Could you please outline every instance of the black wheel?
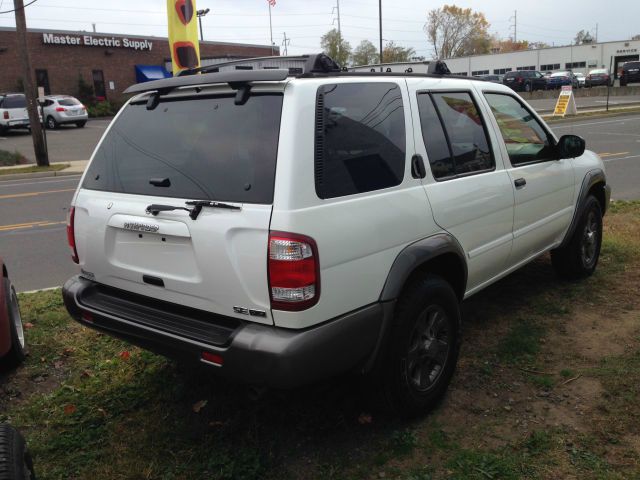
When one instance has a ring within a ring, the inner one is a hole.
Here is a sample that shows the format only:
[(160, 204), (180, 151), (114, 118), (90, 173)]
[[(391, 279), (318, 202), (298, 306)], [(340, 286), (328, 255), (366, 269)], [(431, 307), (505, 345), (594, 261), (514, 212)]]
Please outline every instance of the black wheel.
[(4, 282), (5, 298), (8, 311), (9, 325), (11, 340), (11, 348), (9, 352), (1, 361), (7, 368), (12, 368), (20, 364), (24, 361), (26, 355), (25, 348), (25, 339), (23, 326), (17, 296), (14, 288), (8, 278), (5, 277), (1, 280)]
[(456, 366), (459, 349), (460, 311), (458, 299), (450, 285), (440, 277), (433, 275), (428, 275), (409, 286), (398, 301), (394, 321), (382, 365), (383, 385), (386, 398), (392, 409), (401, 416), (411, 417), (423, 414), (433, 408), (446, 391)]
[(56, 129), (57, 129), (59, 125), (57, 121), (52, 116), (48, 116), (46, 119), (46, 127), (51, 130)]
[(86, 121), (79, 121), (81, 122), (76, 122), (76, 126), (79, 128), (83, 128), (86, 124)]
[(551, 257), (553, 266), (559, 276), (570, 279), (584, 278), (591, 275), (595, 270), (598, 262), (602, 240), (602, 213), (600, 204), (596, 198), (590, 195), (587, 199), (576, 229), (568, 244), (564, 247), (551, 251)]
[(5, 480), (36, 480), (32, 459), (25, 441), (21, 434), (15, 429), (7, 424), (0, 424), (0, 479)]

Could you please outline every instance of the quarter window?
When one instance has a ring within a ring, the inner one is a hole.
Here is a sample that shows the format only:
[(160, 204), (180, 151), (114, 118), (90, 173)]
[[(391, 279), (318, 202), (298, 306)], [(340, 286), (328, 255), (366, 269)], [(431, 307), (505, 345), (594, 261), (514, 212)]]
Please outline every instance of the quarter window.
[(503, 137), (511, 163), (514, 166), (553, 158), (553, 148), (546, 132), (538, 121), (519, 101), (509, 95), (485, 93), (485, 96), (496, 119)]
[(325, 85), (319, 88), (317, 97), (315, 163), (315, 183), (317, 195), (323, 199), (355, 194), (396, 186), (402, 182), (405, 168), (406, 138), (403, 103), (400, 87), (394, 83), (351, 83)]
[[(448, 93), (419, 94), (418, 99), (423, 136), (433, 175), (437, 179), (490, 170), (496, 166), (489, 145), (483, 120), (470, 94), (465, 92), (454, 92)], [(446, 142), (442, 142), (443, 136)]]

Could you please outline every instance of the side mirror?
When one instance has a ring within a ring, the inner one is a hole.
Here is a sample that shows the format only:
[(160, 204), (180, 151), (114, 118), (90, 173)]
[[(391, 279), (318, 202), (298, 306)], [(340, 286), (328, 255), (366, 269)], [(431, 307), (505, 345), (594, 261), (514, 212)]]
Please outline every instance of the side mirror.
[(563, 135), (559, 140), (556, 146), (556, 150), (560, 159), (573, 158), (580, 157), (584, 152), (586, 147), (585, 140), (578, 136), (569, 134), (571, 135)]

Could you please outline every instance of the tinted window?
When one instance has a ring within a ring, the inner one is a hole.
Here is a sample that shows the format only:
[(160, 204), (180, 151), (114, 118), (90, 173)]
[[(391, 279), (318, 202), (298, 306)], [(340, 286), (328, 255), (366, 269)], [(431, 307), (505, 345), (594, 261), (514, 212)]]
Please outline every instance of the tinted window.
[[(234, 97), (216, 97), (163, 101), (154, 110), (147, 110), (145, 103), (127, 106), (113, 125), (95, 155), (83, 184), (84, 188), (125, 193), (192, 199), (205, 199), (254, 203), (272, 203), (282, 103), (282, 95), (260, 95), (254, 94), (244, 106), (234, 105)], [(155, 187), (149, 184), (150, 179), (166, 179), (170, 182), (170, 187)]]
[(624, 70), (635, 69), (640, 68), (640, 62), (630, 62), (625, 64), (624, 63), (623, 68)]
[(419, 94), (418, 99), (419, 111), (422, 133), (431, 170), (434, 178), (438, 179), (455, 175), (455, 167), (443, 128), (432, 100), (430, 94)]
[(518, 74), (515, 72), (511, 73), (506, 73), (504, 76), (504, 78), (513, 78), (517, 77)]
[(406, 141), (403, 105), (400, 87), (393, 83), (359, 83), (355, 84), (336, 84), (321, 86), (318, 92), (316, 124), (315, 182), (317, 195), (321, 198), (330, 198), (387, 188), (400, 184), (404, 175)]
[(456, 175), (485, 170), (493, 168), (495, 164), (488, 142), (482, 119), (469, 93), (433, 93), (432, 97), (439, 113), (449, 140), (449, 144), (454, 162)]
[(58, 99), (58, 104), (62, 106), (74, 106), (82, 104), (76, 99), (74, 98), (65, 98), (63, 99)]
[(485, 96), (497, 121), (503, 137), (512, 165), (515, 165), (552, 158), (552, 148), (546, 132), (529, 111), (516, 99), (508, 95), (486, 93)]
[(24, 95), (14, 95), (5, 97), (2, 103), (2, 107), (7, 109), (12, 108), (26, 108), (26, 99)]

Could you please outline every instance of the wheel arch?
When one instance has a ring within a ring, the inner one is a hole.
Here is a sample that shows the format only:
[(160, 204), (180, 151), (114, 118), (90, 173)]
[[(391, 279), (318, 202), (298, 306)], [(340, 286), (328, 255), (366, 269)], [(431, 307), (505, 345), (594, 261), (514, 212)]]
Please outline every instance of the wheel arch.
[(441, 276), (450, 283), (460, 301), (464, 298), (468, 272), (463, 249), (455, 238), (447, 233), (440, 233), (415, 242), (409, 245), (398, 254), (391, 268), (380, 296), (380, 300), (384, 302), (397, 299), (405, 287), (414, 279), (426, 273), (433, 273)]

